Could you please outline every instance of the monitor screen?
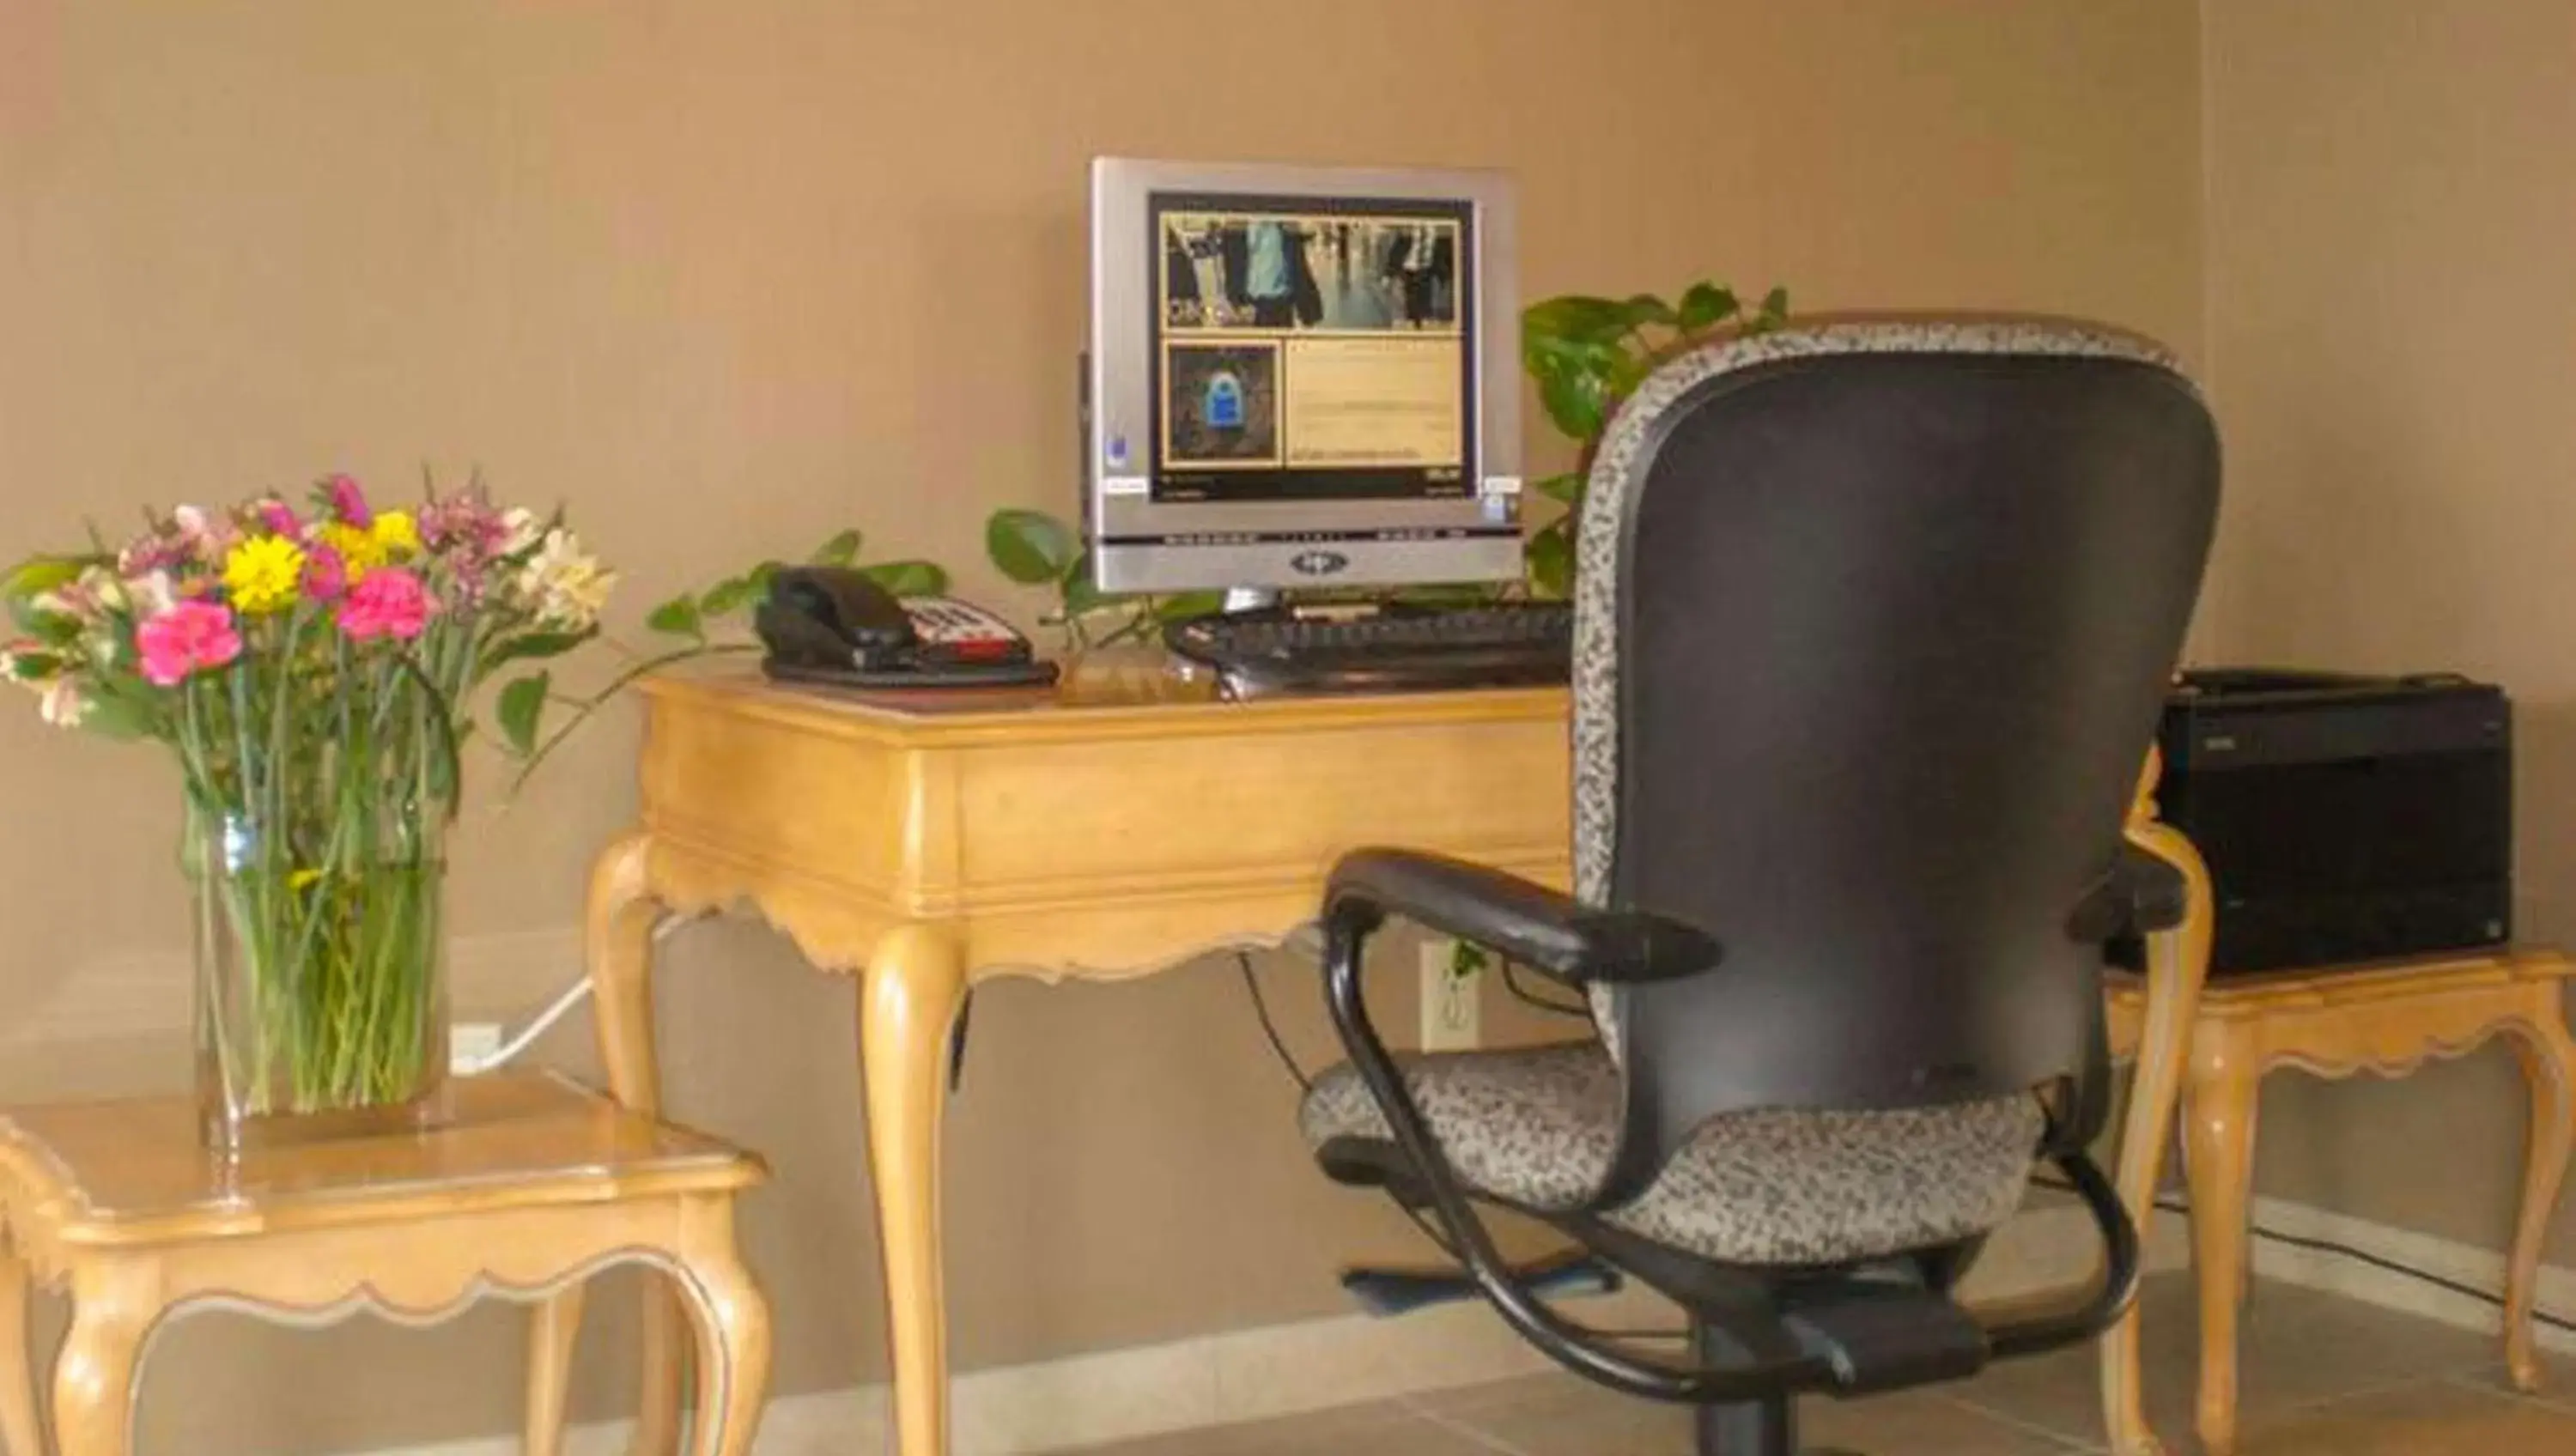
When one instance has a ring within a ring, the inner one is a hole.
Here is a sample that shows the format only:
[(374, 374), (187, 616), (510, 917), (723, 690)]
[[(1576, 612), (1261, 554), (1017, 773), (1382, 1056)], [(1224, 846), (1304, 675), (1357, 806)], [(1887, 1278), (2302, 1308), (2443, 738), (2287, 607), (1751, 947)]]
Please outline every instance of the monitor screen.
[(1512, 580), (1521, 573), (1520, 373), (1513, 186), (1503, 174), (1469, 169), (1361, 168), (1096, 158), (1092, 167), (1088, 330), (1079, 397), (1086, 535), (1093, 583), (1104, 592), (1265, 591)]
[(1467, 202), (1155, 192), (1149, 198), (1153, 319), (1150, 491), (1157, 502), (1456, 499), (1474, 494), (1473, 210)]

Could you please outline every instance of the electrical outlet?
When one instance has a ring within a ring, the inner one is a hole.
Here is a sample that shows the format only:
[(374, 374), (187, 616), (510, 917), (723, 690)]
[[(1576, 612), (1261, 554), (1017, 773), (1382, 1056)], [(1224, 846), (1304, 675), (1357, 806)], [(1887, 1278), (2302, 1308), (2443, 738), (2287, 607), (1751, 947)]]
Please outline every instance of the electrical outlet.
[(469, 1075), (502, 1049), (504, 1027), (498, 1022), (459, 1022), (452, 1025), (450, 1031), (450, 1051), (451, 1075)]
[(1454, 942), (1435, 937), (1424, 942), (1421, 949), (1421, 1047), (1427, 1051), (1454, 1051), (1475, 1049), (1479, 1044), (1481, 1032), (1481, 973), (1458, 974), (1454, 968)]

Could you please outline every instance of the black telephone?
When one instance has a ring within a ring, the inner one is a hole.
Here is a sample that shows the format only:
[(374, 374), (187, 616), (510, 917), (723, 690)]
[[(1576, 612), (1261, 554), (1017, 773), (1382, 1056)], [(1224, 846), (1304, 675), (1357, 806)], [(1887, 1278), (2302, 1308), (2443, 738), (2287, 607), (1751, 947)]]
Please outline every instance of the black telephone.
[(1056, 665), (1038, 661), (1028, 640), (1000, 618), (980, 608), (946, 597), (897, 598), (857, 569), (801, 566), (777, 571), (755, 615), (755, 628), (767, 651), (763, 669), (772, 678), (871, 688), (1038, 686), (1056, 681)]

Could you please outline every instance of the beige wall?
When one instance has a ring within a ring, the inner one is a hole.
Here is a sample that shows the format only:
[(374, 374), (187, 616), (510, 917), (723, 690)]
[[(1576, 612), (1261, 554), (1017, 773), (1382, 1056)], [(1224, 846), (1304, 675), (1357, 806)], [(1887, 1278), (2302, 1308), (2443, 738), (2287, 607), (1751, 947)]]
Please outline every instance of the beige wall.
[[(1521, 179), (1527, 290), (1666, 288), (1706, 270), (1754, 287), (1786, 280), (1806, 306), (1989, 305), (2095, 313), (2201, 347), (2197, 22), (2188, 1), (1427, 0), (1216, 5), (1175, 0), (368, 4), (11, 0), (0, 8), (0, 554), (64, 539), (84, 514), (115, 524), (144, 502), (234, 495), (345, 467), (384, 483), (479, 462), (505, 492), (565, 503), (630, 577), (627, 621), (657, 594), (858, 521), (881, 546), (963, 565), (965, 588), (1029, 609), (976, 568), (979, 519), (1003, 503), (1072, 508), (1070, 365), (1080, 326), (1082, 164), (1094, 152), (1505, 166)], [(979, 999), (973, 1069), (952, 1121), (955, 1332), (970, 1365), (1334, 1312), (1330, 1269), (1392, 1222), (1314, 1177), (1291, 1132), (1291, 1101), (1227, 976), (1214, 969), (1116, 989), (1001, 988)], [(0, 1096), (179, 1085), (184, 960), (168, 775), (148, 759), (49, 734), (15, 710), (1, 716)], [(781, 1299), (785, 1389), (841, 1386), (882, 1369), (855, 1117), (849, 988), (803, 975), (755, 928), (692, 930), (666, 963), (666, 1059), (678, 1111), (775, 1153), (782, 1179), (750, 1216), (754, 1253)], [(513, 1394), (511, 1324), (486, 1316), (455, 1332), (273, 1337), (211, 1319), (164, 1342), (146, 1401), (146, 1450), (273, 1453), (503, 1427)], [(630, 813), (631, 724), (618, 714), (507, 813), (475, 811), (455, 894), (463, 994), (485, 1010), (525, 1005), (567, 970), (582, 859)], [(585, 1345), (588, 1409), (617, 1393), (622, 1327)], [(1326, 1046), (1306, 980), (1271, 972), (1309, 1057)], [(181, 1440), (180, 1419), (226, 1410), (228, 1435)]]
[[(2576, 928), (2576, 706), (2576, 588), (2567, 569), (2576, 520), (2576, 8), (2561, 0), (2227, 0), (2208, 6), (2210, 350), (2231, 468), (2214, 630), (2218, 656), (2377, 669), (2453, 668), (2503, 681), (2517, 697), (2520, 909), (2526, 930), (2564, 939)], [(2519, 1163), (2523, 1105), (2508, 1055), (2493, 1050), (2401, 1083), (2322, 1084), (2287, 1074), (2267, 1084), (2258, 1176), (2262, 1191), (2494, 1248), (2505, 1240)], [(2557, 1262), (2576, 1260), (2573, 1216), (2561, 1218)]]

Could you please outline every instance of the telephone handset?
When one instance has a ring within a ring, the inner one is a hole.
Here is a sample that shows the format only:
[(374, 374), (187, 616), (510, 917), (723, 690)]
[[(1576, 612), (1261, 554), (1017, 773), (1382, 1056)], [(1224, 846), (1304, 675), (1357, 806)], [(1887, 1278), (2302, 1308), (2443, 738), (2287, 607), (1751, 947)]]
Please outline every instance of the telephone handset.
[(755, 616), (755, 628), (768, 652), (763, 669), (774, 678), (873, 688), (1040, 686), (1056, 680), (1055, 664), (1038, 661), (1028, 640), (1000, 618), (977, 606), (945, 597), (897, 598), (859, 570), (834, 567), (802, 567), (778, 570)]

